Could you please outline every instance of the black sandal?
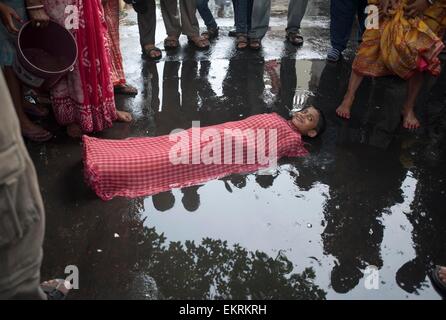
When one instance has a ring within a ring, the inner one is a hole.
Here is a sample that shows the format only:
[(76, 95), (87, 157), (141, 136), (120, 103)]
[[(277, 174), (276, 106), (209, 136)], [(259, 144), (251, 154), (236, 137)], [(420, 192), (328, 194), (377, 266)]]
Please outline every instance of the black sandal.
[(251, 38), (249, 44), (250, 48), (254, 50), (260, 50), (262, 46), (261, 40), (259, 39)]
[(303, 36), (298, 32), (287, 32), (287, 36), (286, 37), (287, 41), (296, 46), (299, 46), (303, 44), (304, 40)]
[(210, 40), (218, 38), (219, 34), (219, 29), (218, 27), (216, 28), (208, 28), (207, 31), (206, 31), (202, 33), (202, 37), (206, 38), (206, 39)]
[[(160, 60), (162, 57), (162, 53), (161, 49), (160, 49), (156, 47), (151, 47), (153, 48), (143, 48), (143, 56), (145, 59), (154, 60)], [(153, 52), (158, 52), (160, 53), (159, 56), (152, 56), (151, 53)]]
[(210, 45), (209, 40), (203, 37), (199, 37), (201, 38), (197, 41), (195, 41), (190, 37), (188, 37), (188, 43), (191, 45), (196, 46), (194, 47), (200, 50), (204, 50), (209, 49)]
[[(247, 48), (248, 46), (248, 39), (246, 34), (238, 34), (236, 40), (236, 48), (239, 50), (243, 50)], [(240, 46), (242, 44), (245, 46)]]
[(179, 40), (177, 39), (170, 39), (166, 38), (164, 41), (164, 46), (166, 50), (174, 50), (178, 48), (179, 46)]

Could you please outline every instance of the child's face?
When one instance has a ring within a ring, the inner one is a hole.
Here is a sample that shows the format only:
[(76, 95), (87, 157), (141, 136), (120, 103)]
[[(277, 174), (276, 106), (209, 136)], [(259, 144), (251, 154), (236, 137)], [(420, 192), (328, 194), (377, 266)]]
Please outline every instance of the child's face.
[(310, 137), (315, 137), (317, 134), (316, 128), (319, 121), (320, 114), (318, 110), (313, 107), (308, 107), (301, 111), (294, 114), (292, 120), (293, 125), (298, 129), (301, 134), (306, 135)]

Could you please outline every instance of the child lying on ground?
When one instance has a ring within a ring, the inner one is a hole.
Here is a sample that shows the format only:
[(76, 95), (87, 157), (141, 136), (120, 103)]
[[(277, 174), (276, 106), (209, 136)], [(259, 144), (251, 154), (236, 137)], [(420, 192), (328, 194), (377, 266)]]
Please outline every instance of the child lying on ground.
[(85, 180), (102, 200), (109, 200), (116, 196), (133, 197), (152, 195), (172, 189), (195, 185), (236, 173), (247, 173), (277, 165), (277, 160), (283, 157), (299, 157), (307, 154), (301, 136), (315, 137), (324, 130), (325, 122), (323, 115), (317, 108), (310, 106), (293, 115), (292, 119), (288, 121), (275, 113), (255, 115), (246, 119), (203, 128), (193, 127), (188, 130), (181, 130), (161, 137), (133, 138), (122, 140), (106, 140), (83, 136)]

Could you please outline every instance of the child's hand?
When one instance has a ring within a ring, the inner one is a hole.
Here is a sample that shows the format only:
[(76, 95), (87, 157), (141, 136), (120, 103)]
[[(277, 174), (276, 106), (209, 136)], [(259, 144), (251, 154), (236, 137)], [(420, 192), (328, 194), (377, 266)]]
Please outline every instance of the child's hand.
[(405, 13), (405, 15), (408, 17), (414, 17), (419, 15), (423, 13), (430, 5), (428, 1), (426, 0), (413, 0), (411, 4), (406, 5), (405, 9), (404, 7)]
[(14, 22), (15, 20), (19, 22), (23, 23), (22, 19), (20, 17), (14, 9), (0, 2), (0, 17), (2, 22), (6, 28), (10, 33), (18, 33), (19, 31)]

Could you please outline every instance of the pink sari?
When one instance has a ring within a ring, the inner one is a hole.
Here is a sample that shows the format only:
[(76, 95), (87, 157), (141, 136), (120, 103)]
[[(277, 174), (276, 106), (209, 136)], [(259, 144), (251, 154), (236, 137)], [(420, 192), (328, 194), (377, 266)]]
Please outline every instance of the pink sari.
[(75, 37), (78, 47), (79, 57), (74, 69), (51, 90), (51, 97), (55, 116), (59, 124), (63, 125), (78, 124), (85, 133), (100, 131), (112, 126), (113, 121), (117, 119), (114, 97), (113, 86), (110, 75), (110, 60), (106, 46), (107, 42), (106, 33), (107, 31), (100, 0), (45, 0), (45, 8), (50, 18), (64, 26), (68, 16), (65, 12), (66, 6), (71, 5), (78, 7), (79, 17), (79, 28), (71, 30)]
[(108, 31), (107, 36), (109, 43), (110, 52), (111, 60), (111, 73), (113, 85), (119, 85), (126, 84), (126, 81), (123, 67), (123, 63), (120, 46), (119, 23), (119, 17), (120, 13), (119, 0), (108, 0), (103, 4), (105, 17)]

